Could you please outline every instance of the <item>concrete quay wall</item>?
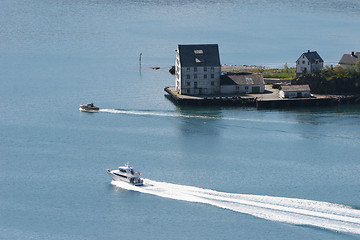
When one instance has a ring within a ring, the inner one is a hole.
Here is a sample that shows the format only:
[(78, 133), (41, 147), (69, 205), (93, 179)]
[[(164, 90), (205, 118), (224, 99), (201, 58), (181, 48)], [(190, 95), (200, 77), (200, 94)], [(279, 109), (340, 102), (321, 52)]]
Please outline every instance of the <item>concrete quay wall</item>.
[(174, 87), (167, 87), (164, 89), (169, 95), (171, 100), (180, 105), (224, 105), (243, 106), (247, 106), (259, 108), (276, 108), (297, 107), (320, 106), (328, 106), (342, 104), (347, 104), (360, 103), (360, 95), (332, 96), (323, 96), (307, 98), (294, 98), (290, 99), (286, 98), (280, 98), (274, 94), (263, 94), (241, 95), (237, 95), (229, 96), (231, 95), (221, 96), (197, 96), (183, 95), (177, 94)]
[(180, 105), (222, 105), (245, 106), (250, 106), (255, 107), (256, 105), (256, 98), (254, 97), (249, 97), (234, 95), (218, 96), (214, 95), (208, 96), (199, 96), (183, 95), (177, 94), (177, 93), (173, 87), (167, 87), (163, 90), (169, 94), (171, 100)]

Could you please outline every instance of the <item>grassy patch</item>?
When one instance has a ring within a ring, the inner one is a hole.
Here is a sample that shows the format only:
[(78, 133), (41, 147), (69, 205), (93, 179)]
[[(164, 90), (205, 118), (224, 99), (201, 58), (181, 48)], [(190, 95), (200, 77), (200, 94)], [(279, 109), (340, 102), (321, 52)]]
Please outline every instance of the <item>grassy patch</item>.
[[(263, 74), (263, 77), (266, 78), (276, 78), (288, 80), (294, 79), (296, 76), (296, 68), (288, 68), (286, 64), (285, 65), (283, 69), (272, 69), (262, 68), (248, 69), (244, 70), (244, 72), (259, 73)], [(241, 72), (243, 71), (239, 71), (237, 72)]]
[(281, 69), (277, 70), (273, 69), (267, 71), (263, 73), (263, 77), (266, 78), (277, 78), (284, 79), (288, 80), (293, 79), (296, 77), (296, 69), (294, 68), (289, 68), (287, 72), (285, 69)]

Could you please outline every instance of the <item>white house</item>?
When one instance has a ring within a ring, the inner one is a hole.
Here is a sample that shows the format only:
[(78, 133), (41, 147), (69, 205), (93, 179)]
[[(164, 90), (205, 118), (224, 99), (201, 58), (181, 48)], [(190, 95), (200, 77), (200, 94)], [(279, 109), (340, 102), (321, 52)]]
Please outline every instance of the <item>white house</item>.
[(355, 52), (357, 53), (352, 52), (351, 54), (344, 54), (339, 62), (339, 64), (342, 68), (346, 69), (350, 69), (354, 67), (356, 63), (356, 62), (360, 61), (360, 52)]
[(175, 67), (176, 83), (176, 90), (179, 94), (200, 95), (220, 94), (220, 77), (221, 69), (218, 45), (216, 44), (200, 44), (198, 45), (178, 45)]
[(310, 89), (309, 85), (289, 85), (287, 86), (282, 86), (280, 91), (279, 94), (281, 98), (306, 98), (310, 97)]
[(311, 52), (309, 49), (308, 52), (304, 53), (300, 56), (296, 62), (296, 71), (297, 75), (305, 73), (313, 73), (320, 72), (323, 67), (324, 60), (323, 62), (323, 60), (316, 51)]
[(236, 73), (232, 74), (223, 74), (220, 78), (221, 94), (231, 94), (252, 93), (264, 93), (265, 87), (264, 81), (262, 76), (261, 74), (243, 73)]

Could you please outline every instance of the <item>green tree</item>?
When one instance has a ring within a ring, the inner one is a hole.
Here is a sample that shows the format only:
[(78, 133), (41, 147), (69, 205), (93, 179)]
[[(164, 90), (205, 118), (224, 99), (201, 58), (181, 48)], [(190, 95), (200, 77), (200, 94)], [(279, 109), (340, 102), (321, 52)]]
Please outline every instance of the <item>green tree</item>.
[(284, 64), (284, 69), (287, 74), (289, 72), (289, 68), (287, 63)]
[(355, 70), (358, 72), (360, 72), (360, 60), (356, 62), (355, 65)]

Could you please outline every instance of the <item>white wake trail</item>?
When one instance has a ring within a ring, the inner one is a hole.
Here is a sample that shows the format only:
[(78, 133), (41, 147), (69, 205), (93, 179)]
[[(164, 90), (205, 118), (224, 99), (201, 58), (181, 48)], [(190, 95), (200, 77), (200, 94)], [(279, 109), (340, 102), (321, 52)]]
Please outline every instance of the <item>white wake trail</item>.
[(99, 112), (109, 113), (116, 114), (137, 115), (142, 116), (150, 116), (171, 117), (177, 117), (188, 118), (209, 119), (220, 119), (234, 121), (240, 121), (259, 122), (263, 122), (282, 123), (293, 124), (297, 124), (296, 122), (286, 121), (280, 121), (266, 120), (260, 119), (238, 118), (226, 117), (218, 116), (214, 116), (196, 115), (192, 115), (177, 113), (163, 112), (147, 111), (131, 110), (109, 109), (100, 109)]
[(121, 188), (178, 200), (208, 204), (222, 208), (251, 215), (268, 220), (282, 222), (299, 225), (308, 225), (331, 230), (356, 234), (360, 234), (360, 211), (344, 205), (336, 204), (325, 202), (292, 198), (276, 197), (257, 195), (228, 193), (188, 186), (154, 181), (148, 179), (144, 179), (144, 186), (137, 187), (121, 181), (112, 181), (111, 183), (116, 186)]

